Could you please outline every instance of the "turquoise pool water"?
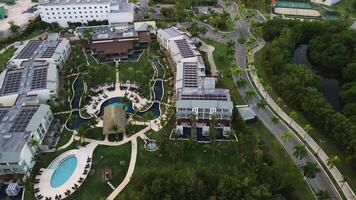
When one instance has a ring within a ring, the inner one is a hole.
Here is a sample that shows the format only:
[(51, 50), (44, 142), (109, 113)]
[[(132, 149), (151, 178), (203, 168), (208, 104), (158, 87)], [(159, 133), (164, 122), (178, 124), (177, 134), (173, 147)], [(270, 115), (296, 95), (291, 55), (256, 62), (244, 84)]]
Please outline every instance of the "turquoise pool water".
[(65, 183), (70, 178), (74, 171), (77, 165), (77, 158), (74, 156), (69, 156), (60, 162), (59, 164), (52, 175), (50, 183), (51, 185), (51, 187), (55, 188), (59, 187)]

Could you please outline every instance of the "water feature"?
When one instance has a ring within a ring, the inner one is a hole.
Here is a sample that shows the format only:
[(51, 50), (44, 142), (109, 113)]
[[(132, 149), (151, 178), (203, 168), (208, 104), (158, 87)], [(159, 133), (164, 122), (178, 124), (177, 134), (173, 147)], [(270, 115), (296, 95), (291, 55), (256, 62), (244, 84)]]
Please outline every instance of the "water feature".
[[(339, 98), (340, 86), (338, 80), (330, 78), (324, 77), (320, 75), (321, 79), (321, 82), (319, 87), (319, 91), (323, 93), (325, 96), (327, 100), (333, 107), (336, 111), (340, 111), (341, 107)], [(293, 56), (292, 63), (299, 64), (303, 64), (309, 67), (310, 68), (315, 70), (311, 64), (308, 59), (307, 54), (308, 45), (299, 45), (295, 50)]]
[(153, 100), (155, 100), (160, 101), (163, 95), (163, 82), (160, 80), (156, 80), (153, 86), (153, 93), (154, 97)]
[(124, 104), (121, 97), (114, 97), (112, 98), (111, 98), (102, 103), (100, 107), (99, 113), (97, 113), (98, 118), (99, 117), (103, 116), (104, 113), (104, 109), (105, 107), (110, 105), (125, 104), (125, 111), (129, 113), (133, 113), (134, 111), (133, 106), (132, 108), (132, 103), (130, 102), (125, 102)]
[(76, 168), (77, 164), (77, 158), (73, 155), (68, 157), (60, 161), (54, 161), (48, 168), (56, 170), (52, 174), (50, 182), (51, 187), (56, 188), (61, 186), (69, 180)]

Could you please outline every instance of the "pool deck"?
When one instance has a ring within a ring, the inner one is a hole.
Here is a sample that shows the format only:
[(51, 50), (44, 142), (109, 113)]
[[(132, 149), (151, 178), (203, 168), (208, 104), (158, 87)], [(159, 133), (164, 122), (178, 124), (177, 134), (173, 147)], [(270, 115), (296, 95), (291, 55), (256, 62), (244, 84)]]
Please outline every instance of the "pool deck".
[[(42, 168), (43, 171), (41, 175), (37, 175), (35, 179), (39, 179), (39, 183), (34, 185), (34, 188), (38, 188), (41, 190), (35, 195), (43, 195), (45, 200), (46, 197), (50, 197), (54, 200), (56, 195), (61, 195), (63, 200), (66, 197), (65, 192), (70, 189), (71, 193), (76, 192), (72, 188), (75, 183), (79, 187), (84, 181), (90, 172), (92, 161), (89, 164), (91, 165), (88, 169), (88, 173), (84, 175), (83, 173), (86, 165), (88, 164), (87, 159), (88, 157), (92, 158), (93, 152), (97, 145), (96, 143), (90, 143), (85, 146), (80, 148), (67, 151), (58, 156), (54, 161), (58, 159), (61, 161), (68, 156), (75, 155), (77, 159), (77, 164), (76, 168), (70, 178), (62, 185), (56, 188), (53, 188), (50, 183), (53, 174), (55, 169)], [(83, 178), (83, 182), (78, 182), (79, 178)]]
[[(101, 105), (107, 100), (116, 97), (122, 97), (127, 96), (132, 102), (133, 108), (137, 110), (138, 108), (138, 110), (144, 107), (149, 101), (145, 98), (142, 97), (134, 92), (128, 90), (120, 90), (120, 83), (116, 83), (115, 86), (115, 90), (111, 91), (110, 92), (107, 88), (111, 87), (109, 86), (104, 86), (99, 88), (98, 90), (103, 90), (103, 94), (99, 95), (99, 96), (92, 99), (89, 104), (85, 106), (87, 113), (93, 116), (97, 116), (96, 115), (100, 110)], [(134, 101), (135, 97), (137, 97), (138, 101), (139, 102)], [(95, 109), (93, 108), (96, 102), (99, 104), (95, 106)], [(106, 99), (102, 96), (107, 95)], [(126, 86), (130, 84), (121, 84)], [(98, 101), (99, 97), (102, 100)], [(125, 95), (126, 92), (129, 95)], [(133, 98), (130, 97), (132, 94)]]

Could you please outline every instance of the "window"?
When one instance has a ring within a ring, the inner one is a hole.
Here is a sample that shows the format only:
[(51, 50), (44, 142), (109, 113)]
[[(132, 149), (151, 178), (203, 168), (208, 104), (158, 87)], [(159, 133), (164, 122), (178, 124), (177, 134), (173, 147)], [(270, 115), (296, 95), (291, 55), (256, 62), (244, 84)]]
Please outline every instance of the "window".
[(59, 8), (56, 8), (56, 10), (59, 10)]

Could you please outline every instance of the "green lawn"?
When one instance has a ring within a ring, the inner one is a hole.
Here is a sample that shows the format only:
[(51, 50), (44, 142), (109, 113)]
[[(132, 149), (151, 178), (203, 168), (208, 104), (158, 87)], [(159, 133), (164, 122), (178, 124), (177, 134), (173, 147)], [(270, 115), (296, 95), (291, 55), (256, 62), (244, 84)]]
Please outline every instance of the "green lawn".
[[(337, 167), (344, 176), (348, 178), (348, 182), (351, 188), (355, 191), (356, 189), (356, 173), (351, 162), (347, 158), (343, 152), (338, 148), (334, 140), (330, 139), (324, 134), (320, 132), (320, 130), (313, 128), (314, 129), (308, 133), (322, 148), (328, 155), (338, 155), (341, 161), (340, 163), (336, 164)], [(256, 68), (258, 76), (264, 85), (265, 86), (273, 87), (272, 86), (263, 67), (261, 56), (263, 53), (263, 49), (257, 53), (255, 59)], [(287, 114), (293, 112), (291, 111), (296, 111), (297, 117), (293, 119), (303, 127), (308, 124), (310, 124), (306, 118), (304, 117), (302, 113), (288, 105), (284, 100), (280, 98), (280, 106)], [(279, 95), (273, 90), (268, 92), (273, 99), (277, 102)]]
[(229, 74), (231, 73), (230, 68), (232, 62), (231, 58), (227, 56), (228, 54), (228, 49), (227, 45), (211, 40), (207, 39), (204, 39), (204, 42), (215, 47), (215, 49), (213, 52), (213, 57), (218, 70), (221, 74)]
[(62, 146), (68, 143), (73, 134), (72, 132), (67, 130), (68, 129), (64, 129), (60, 136), (60, 138), (56, 146), (57, 148)]
[(94, 127), (96, 128), (91, 128), (86, 132), (85, 137), (88, 138), (89, 138), (102, 141), (103, 139), (104, 141), (105, 136), (103, 134), (103, 128), (101, 127)]
[(17, 49), (15, 47), (11, 47), (9, 48), (0, 55), (0, 70), (2, 71), (6, 64), (13, 55), (13, 54)]
[[(65, 199), (72, 200), (86, 200), (93, 199), (97, 200), (106, 199), (109, 194), (113, 191), (107, 183), (102, 181), (102, 173), (105, 168), (110, 168), (112, 172), (112, 179), (109, 181), (116, 187), (121, 183), (125, 176), (127, 172), (128, 167), (131, 154), (131, 145), (132, 144), (128, 143), (117, 147), (99, 146), (95, 149), (93, 159), (93, 165), (91, 169), (94, 173), (89, 175), (84, 182), (75, 193), (71, 195)], [(122, 166), (120, 163), (122, 160), (124, 163)]]

